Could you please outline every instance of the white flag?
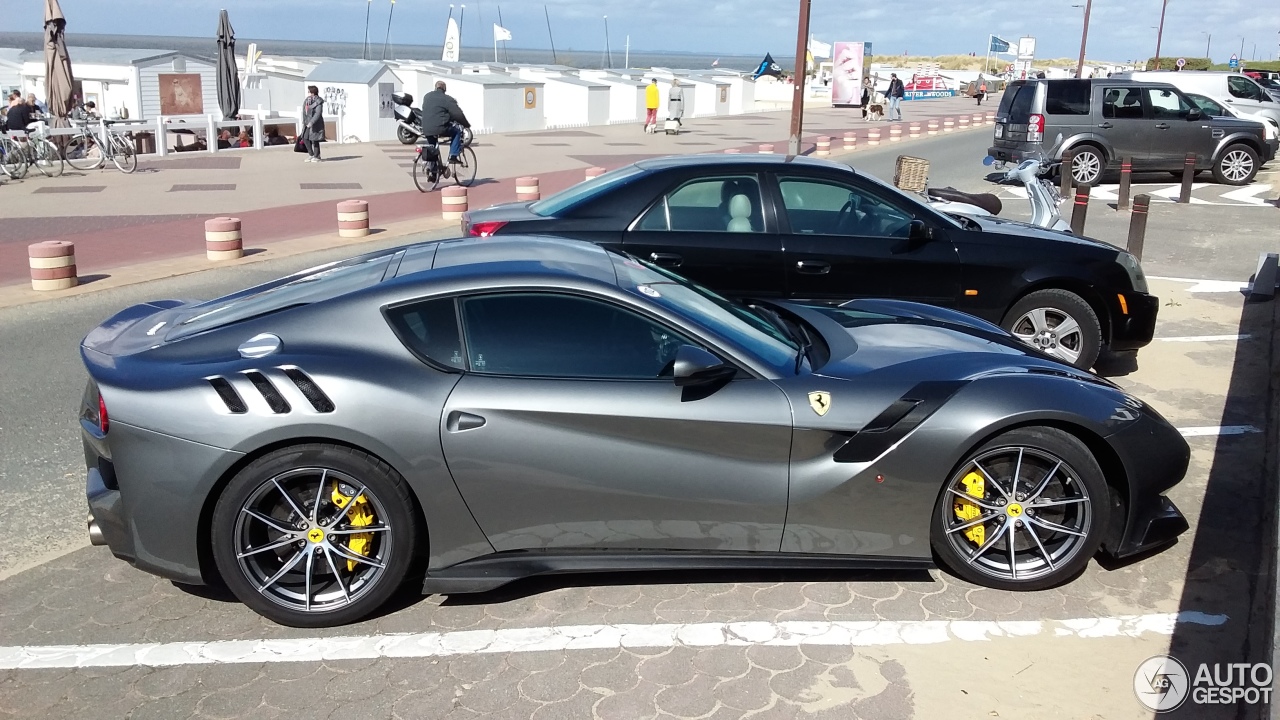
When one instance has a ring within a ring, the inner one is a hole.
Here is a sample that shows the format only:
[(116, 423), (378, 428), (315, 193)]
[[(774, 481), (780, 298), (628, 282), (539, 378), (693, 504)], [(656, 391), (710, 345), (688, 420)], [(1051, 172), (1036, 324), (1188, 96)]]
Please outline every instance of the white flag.
[(455, 62), (459, 61), (460, 51), (460, 31), (457, 23), (453, 18), (449, 18), (445, 41), (443, 50), (442, 61)]
[(494, 42), (503, 41), (508, 41), (512, 40), (512, 33), (508, 30), (495, 23), (493, 27), (494, 29)]
[(811, 39), (809, 45), (809, 50), (816, 59), (827, 59), (831, 58), (832, 48), (831, 44), (822, 42), (815, 39)]

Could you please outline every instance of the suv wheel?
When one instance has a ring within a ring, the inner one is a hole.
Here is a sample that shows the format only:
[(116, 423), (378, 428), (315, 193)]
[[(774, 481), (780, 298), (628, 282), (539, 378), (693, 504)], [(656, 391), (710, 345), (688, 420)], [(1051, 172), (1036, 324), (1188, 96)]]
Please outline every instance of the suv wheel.
[(1101, 346), (1101, 327), (1096, 313), (1084, 299), (1072, 292), (1056, 289), (1033, 291), (1011, 307), (1000, 325), (1022, 342), (1064, 362), (1085, 370), (1091, 368), (1097, 360)]
[(1244, 185), (1253, 180), (1259, 169), (1259, 159), (1257, 153), (1248, 146), (1241, 144), (1237, 144), (1228, 147), (1214, 163), (1213, 172), (1216, 182), (1233, 185)]
[(1105, 162), (1100, 151), (1092, 146), (1083, 146), (1073, 151), (1074, 156), (1071, 167), (1071, 172), (1074, 185), (1096, 185), (1101, 178), (1105, 166)]

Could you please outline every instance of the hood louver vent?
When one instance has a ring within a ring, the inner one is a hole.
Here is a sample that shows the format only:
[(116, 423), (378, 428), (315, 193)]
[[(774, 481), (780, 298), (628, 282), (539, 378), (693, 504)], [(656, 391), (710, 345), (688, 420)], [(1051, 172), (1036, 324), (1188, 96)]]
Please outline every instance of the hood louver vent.
[(228, 411), (234, 414), (243, 414), (247, 412), (247, 407), (244, 401), (232, 386), (229, 381), (221, 377), (208, 378), (208, 381), (213, 388), (227, 407)]
[(244, 373), (261, 394), (273, 413), (283, 414), (291, 412), (291, 406), (272, 383), (261, 372), (252, 371)]
[(329, 413), (334, 411), (335, 407), (332, 401), (306, 373), (296, 368), (284, 368), (283, 371), (295, 385), (316, 411), (322, 413)]

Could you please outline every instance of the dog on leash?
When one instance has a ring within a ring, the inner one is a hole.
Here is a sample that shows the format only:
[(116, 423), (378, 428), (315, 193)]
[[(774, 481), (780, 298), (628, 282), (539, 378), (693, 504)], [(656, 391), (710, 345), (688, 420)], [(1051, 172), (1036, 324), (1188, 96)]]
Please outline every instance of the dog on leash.
[(868, 108), (868, 119), (872, 121), (878, 121), (884, 118), (884, 109), (882, 104), (871, 104)]

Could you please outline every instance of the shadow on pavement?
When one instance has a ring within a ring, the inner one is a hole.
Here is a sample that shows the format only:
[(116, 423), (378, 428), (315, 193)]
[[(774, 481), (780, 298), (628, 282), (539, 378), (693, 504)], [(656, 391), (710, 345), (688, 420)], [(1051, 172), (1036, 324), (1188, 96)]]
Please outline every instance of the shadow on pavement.
[[(1256, 341), (1238, 343), (1221, 425), (1252, 425), (1261, 429), (1261, 433), (1218, 436), (1199, 517), (1192, 519), (1192, 530), (1182, 538), (1192, 546), (1179, 611), (1227, 615), (1229, 619), (1221, 626), (1178, 624), (1171, 639), (1170, 653), (1187, 667), (1193, 693), (1182, 706), (1166, 717), (1251, 719), (1268, 717), (1266, 706), (1238, 703), (1211, 705), (1195, 703), (1194, 680), (1202, 662), (1213, 672), (1215, 662), (1224, 665), (1231, 663), (1271, 663), (1274, 598), (1276, 479), (1276, 442), (1273, 337), (1274, 302), (1243, 304), (1239, 333), (1251, 335)], [(1132, 672), (1134, 668), (1117, 668), (1117, 672)]]

